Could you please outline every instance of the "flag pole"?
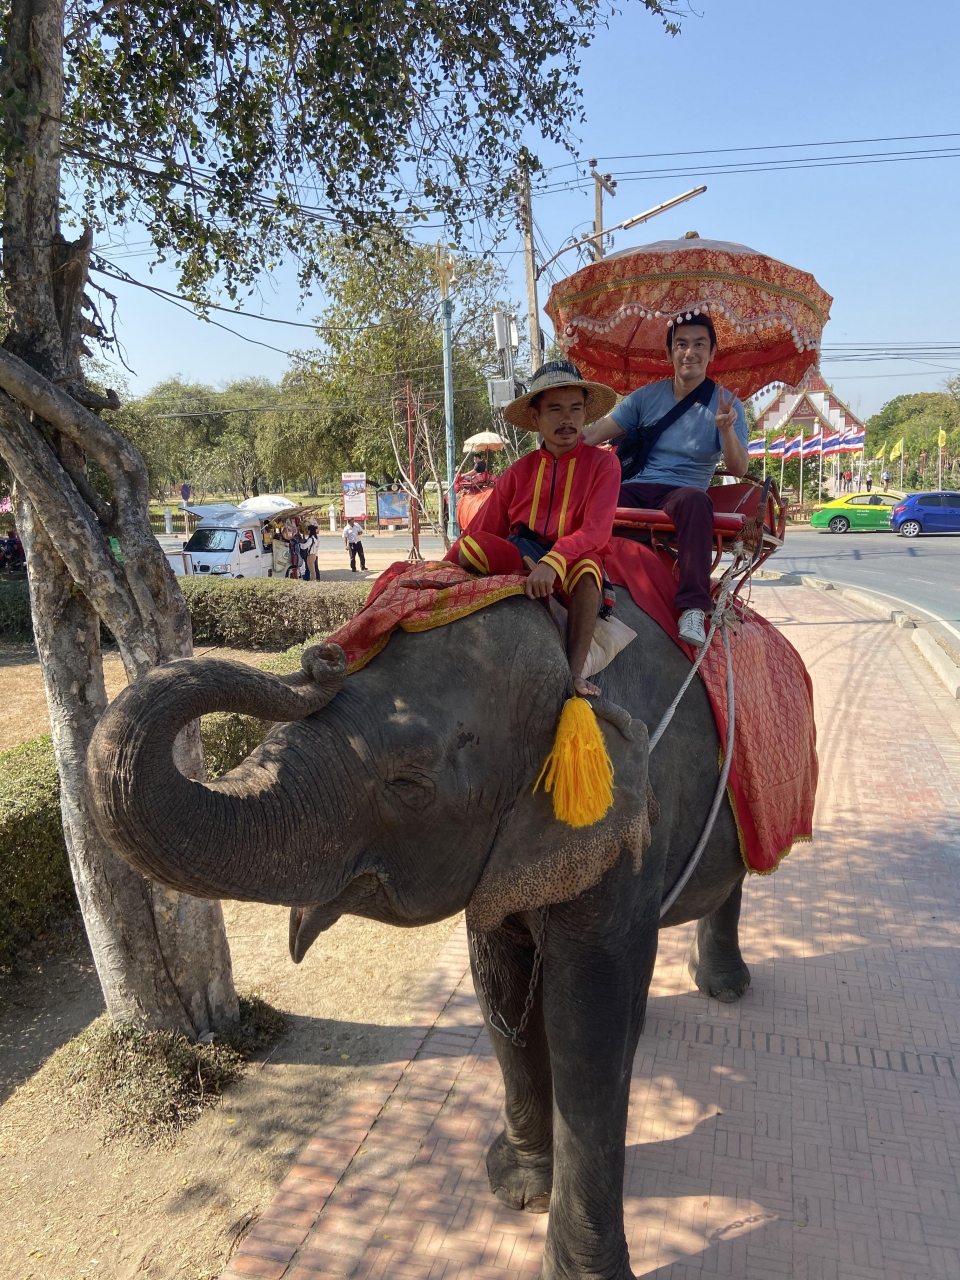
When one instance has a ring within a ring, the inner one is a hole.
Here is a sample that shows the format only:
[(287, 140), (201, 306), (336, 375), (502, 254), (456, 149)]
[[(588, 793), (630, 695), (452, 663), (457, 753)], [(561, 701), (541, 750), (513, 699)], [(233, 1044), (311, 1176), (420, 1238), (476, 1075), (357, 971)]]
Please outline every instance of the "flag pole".
[(823, 430), (821, 424), (820, 433), (819, 468), (818, 491), (816, 498), (817, 502), (821, 501), (823, 476)]
[(802, 507), (803, 502), (804, 460), (804, 454), (803, 450), (804, 444), (804, 428), (801, 423), (800, 440), (800, 473), (799, 496), (799, 503)]

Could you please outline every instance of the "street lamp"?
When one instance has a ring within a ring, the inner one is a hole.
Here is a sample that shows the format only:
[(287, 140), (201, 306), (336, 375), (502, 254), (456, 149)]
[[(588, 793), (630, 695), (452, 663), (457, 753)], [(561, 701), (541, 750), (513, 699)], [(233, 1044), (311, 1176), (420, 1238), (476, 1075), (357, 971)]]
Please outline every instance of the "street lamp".
[(702, 185), (658, 205), (641, 214), (630, 217), (609, 228), (588, 233), (562, 248), (550, 258), (540, 265), (536, 272), (537, 280), (544, 270), (566, 252), (594, 241), (601, 245), (604, 237), (618, 230), (628, 230), (649, 220), (705, 192), (707, 187)]
[(446, 456), (446, 480), (448, 511), (447, 532), (452, 543), (459, 535), (456, 515), (454, 485), (456, 470), (454, 431), (454, 404), (452, 338), (452, 324), (453, 304), (449, 294), (450, 288), (456, 280), (456, 264), (454, 258), (444, 250), (442, 243), (438, 239), (434, 266), (439, 279), (442, 299), (444, 399)]

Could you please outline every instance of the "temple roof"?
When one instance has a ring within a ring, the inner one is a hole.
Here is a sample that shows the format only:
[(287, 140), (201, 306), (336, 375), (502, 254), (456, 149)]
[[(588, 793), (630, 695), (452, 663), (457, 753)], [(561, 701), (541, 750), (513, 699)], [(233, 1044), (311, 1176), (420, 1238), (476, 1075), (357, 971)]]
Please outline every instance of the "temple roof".
[(757, 429), (766, 433), (783, 433), (789, 430), (792, 423), (796, 422), (798, 428), (810, 420), (829, 432), (859, 430), (863, 429), (863, 424), (846, 404), (837, 397), (816, 366), (811, 367), (796, 388), (783, 388), (757, 415)]

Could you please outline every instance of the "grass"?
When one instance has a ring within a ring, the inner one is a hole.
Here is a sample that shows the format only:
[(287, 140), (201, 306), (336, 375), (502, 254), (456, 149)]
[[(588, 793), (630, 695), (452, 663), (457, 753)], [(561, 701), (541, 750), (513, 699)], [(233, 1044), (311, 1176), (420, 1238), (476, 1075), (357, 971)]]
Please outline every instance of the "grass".
[(100, 1119), (105, 1142), (122, 1142), (135, 1146), (171, 1146), (179, 1134), (207, 1109), (218, 1104), (224, 1091), (241, 1078), (249, 1060), (281, 1038), (287, 1028), (286, 1016), (255, 995), (240, 996), (240, 1019), (229, 1036), (209, 1044), (194, 1044), (179, 1032), (148, 1032), (132, 1024), (116, 1025), (104, 1014), (53, 1056), (49, 1085), (62, 1091), (79, 1120)]

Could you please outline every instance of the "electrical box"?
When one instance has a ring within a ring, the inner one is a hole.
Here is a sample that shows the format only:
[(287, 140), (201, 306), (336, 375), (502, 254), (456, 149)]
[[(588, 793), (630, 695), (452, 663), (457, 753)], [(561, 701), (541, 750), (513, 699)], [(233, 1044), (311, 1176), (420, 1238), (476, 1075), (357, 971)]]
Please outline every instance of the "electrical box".
[(487, 378), (487, 384), (489, 403), (493, 409), (502, 409), (514, 399), (516, 394), (513, 380), (506, 378)]

